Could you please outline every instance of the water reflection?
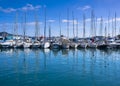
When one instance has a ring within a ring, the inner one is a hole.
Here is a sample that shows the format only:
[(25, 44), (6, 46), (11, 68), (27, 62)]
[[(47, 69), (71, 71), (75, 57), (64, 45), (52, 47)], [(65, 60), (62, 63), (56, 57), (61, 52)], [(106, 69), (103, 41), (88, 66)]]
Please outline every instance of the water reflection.
[[(120, 71), (120, 50), (108, 50), (88, 49), (72, 50), (66, 49), (60, 50), (54, 49), (56, 50), (42, 49), (4, 49), (0, 50), (0, 63), (4, 63), (0, 66), (0, 80), (8, 75), (12, 77), (14, 73), (17, 85), (21, 81), (20, 77), (23, 77), (23, 82), (26, 81), (32, 80), (37, 82), (38, 84), (42, 85), (43, 81), (45, 81), (48, 83), (44, 86), (48, 86), (50, 82), (47, 82), (53, 80), (57, 81), (61, 80), (63, 83), (63, 80), (66, 84), (68, 81), (65, 81), (66, 80), (77, 80), (73, 82), (76, 82), (81, 80), (81, 82), (79, 82), (77, 86), (79, 86), (84, 82), (88, 83), (87, 82), (92, 86), (96, 85), (98, 86), (102, 86), (98, 84), (101, 83), (103, 83), (106, 85), (118, 86), (118, 84), (120, 85), (119, 81), (120, 77), (119, 73)], [(10, 79), (14, 79), (14, 78), (10, 78), (5, 81), (8, 82), (10, 81), (6, 81)], [(57, 82), (61, 85), (63, 85), (64, 84)], [(108, 83), (104, 83), (105, 82), (110, 82)], [(69, 82), (70, 83), (72, 84), (72, 82)], [(114, 82), (114, 84), (111, 83)], [(118, 81), (115, 80), (117, 79)]]
[(63, 57), (64, 56), (68, 56), (69, 49), (63, 49), (61, 50), (62, 52)]
[(54, 56), (57, 57), (57, 56), (60, 51), (60, 49), (53, 49), (52, 51)]

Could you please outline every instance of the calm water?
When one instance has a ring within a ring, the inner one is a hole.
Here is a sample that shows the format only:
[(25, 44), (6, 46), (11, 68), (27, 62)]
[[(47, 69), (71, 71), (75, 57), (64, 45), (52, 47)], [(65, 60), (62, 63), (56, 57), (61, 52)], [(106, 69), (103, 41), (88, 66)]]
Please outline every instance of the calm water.
[(0, 50), (0, 86), (120, 86), (120, 50), (104, 50), (90, 49), (84, 50), (86, 49), (78, 50), (51, 50), (29, 49), (20, 50), (18, 49), (11, 49), (7, 50)]

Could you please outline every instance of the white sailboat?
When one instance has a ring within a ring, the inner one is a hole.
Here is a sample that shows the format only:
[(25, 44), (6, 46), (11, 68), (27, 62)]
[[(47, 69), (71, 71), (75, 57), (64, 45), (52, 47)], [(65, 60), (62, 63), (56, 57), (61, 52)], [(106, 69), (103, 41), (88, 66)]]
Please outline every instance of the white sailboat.
[(78, 44), (73, 42), (74, 43), (70, 43), (70, 48), (75, 49), (78, 47)]
[(40, 46), (40, 42), (36, 40), (34, 40), (34, 42), (32, 44), (32, 48), (39, 48)]
[(44, 40), (42, 44), (41, 43), (41, 48), (45, 49), (50, 48), (50, 43), (51, 42), (47, 41), (46, 36), (46, 7), (45, 9), (45, 19), (44, 24), (45, 22), (44, 27)]
[(50, 48), (50, 43), (46, 41), (46, 42), (41, 43), (41, 47), (42, 49), (46, 49)]
[(30, 48), (32, 46), (32, 42), (30, 38), (26, 38), (24, 42), (23, 43), (23, 47), (26, 48)]
[(64, 49), (69, 49), (70, 47), (70, 43), (69, 39), (68, 39), (65, 37), (61, 37), (60, 42), (61, 40), (61, 48)]
[[(88, 43), (88, 47), (91, 48), (97, 48), (97, 44), (94, 37), (96, 33), (94, 32), (96, 32), (95, 27), (95, 20), (94, 16), (95, 18), (94, 11), (92, 9), (91, 16), (91, 39)], [(101, 19), (102, 21), (102, 18)]]
[(86, 37), (86, 33), (85, 35), (86, 31), (86, 26), (85, 28), (86, 24), (86, 20), (85, 22), (86, 18), (85, 20), (85, 14), (83, 14), (83, 37), (82, 42), (79, 43), (78, 48), (87, 48), (87, 44), (88, 44), (85, 38)]
[(15, 42), (14, 48), (23, 48), (23, 42), (24, 44), (23, 40), (20, 40), (20, 39), (16, 41)]
[(6, 40), (6, 41), (1, 43), (2, 48), (13, 48), (14, 44), (15, 46), (15, 41), (13, 40)]
[(39, 48), (40, 46), (40, 41), (38, 41), (39, 37), (39, 31), (38, 22), (37, 18), (38, 19), (37, 15), (35, 15), (35, 21), (36, 19), (35, 28), (35, 39), (33, 43), (32, 44), (32, 48)]

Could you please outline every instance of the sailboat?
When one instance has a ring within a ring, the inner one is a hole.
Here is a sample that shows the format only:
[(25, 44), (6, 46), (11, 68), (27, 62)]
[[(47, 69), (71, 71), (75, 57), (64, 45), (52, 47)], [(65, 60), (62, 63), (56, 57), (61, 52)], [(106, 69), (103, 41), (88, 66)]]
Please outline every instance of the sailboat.
[(62, 36), (60, 40), (61, 42), (61, 48), (64, 49), (69, 49), (70, 47), (69, 32), (69, 9), (67, 9), (67, 20), (68, 18), (67, 27), (67, 37), (63, 36)]
[(42, 44), (41, 42), (41, 48), (45, 49), (50, 48), (50, 43), (46, 38), (46, 6), (45, 8), (45, 20), (44, 24), (45, 22), (44, 27), (44, 40)]
[(2, 48), (13, 48), (13, 47), (15, 43), (15, 41), (11, 40), (6, 40), (6, 41), (1, 43)]
[(60, 43), (58, 38), (54, 38), (54, 40), (51, 39), (51, 22), (49, 22), (49, 39), (51, 43), (51, 44), (50, 48), (53, 49), (60, 49), (61, 47)]
[(25, 17), (24, 28), (23, 27), (24, 33), (24, 37), (23, 41), (24, 39), (23, 46), (25, 48), (29, 48), (33, 45), (32, 44), (31, 38), (27, 37), (26, 36), (26, 14), (25, 12)]
[(115, 37), (107, 40), (108, 44), (108, 48), (119, 48), (120, 46), (120, 40), (116, 39), (116, 30), (117, 32), (116, 28), (117, 30), (116, 25), (117, 24), (116, 17), (116, 12), (115, 14), (115, 28), (114, 32), (115, 30), (114, 34), (115, 32)]
[[(78, 24), (76, 24), (76, 38), (74, 35), (75, 35), (74, 30), (74, 14), (72, 14), (73, 18), (73, 36), (74, 36), (73, 39), (73, 40), (70, 44), (70, 48), (75, 49), (79, 46), (78, 45), (77, 41), (78, 39), (77, 40), (78, 34)], [(78, 21), (77, 20), (77, 22), (78, 22)]]
[(83, 38), (82, 42), (78, 45), (78, 48), (87, 48), (87, 41), (85, 39), (85, 32), (86, 34), (85, 25), (86, 25), (85, 18), (85, 14), (83, 14)]
[(38, 23), (38, 19), (37, 21), (38, 18), (36, 14), (35, 15), (35, 21), (36, 19), (35, 26), (35, 39), (32, 44), (32, 48), (39, 48), (40, 46), (40, 41), (38, 41), (39, 37), (39, 32), (38, 28), (39, 30)]
[(16, 18), (14, 30), (15, 34), (14, 33), (15, 37), (15, 41), (14, 39), (15, 43), (14, 48), (23, 48), (23, 40), (22, 42), (21, 37), (18, 37), (18, 25), (17, 21), (18, 17), (18, 13), (16, 13)]
[(97, 48), (100, 49), (106, 49), (108, 47), (106, 34), (106, 25), (105, 27), (105, 35), (104, 39), (98, 41), (97, 44), (98, 44)]
[[(15, 43), (16, 42), (12, 39), (7, 39), (9, 40), (3, 40), (0, 44), (2, 48), (13, 48), (13, 47)], [(3, 37), (7, 37), (8, 36), (4, 33), (3, 32)], [(3, 29), (5, 30), (4, 26)], [(5, 32), (5, 31), (4, 30), (4, 32)]]
[(95, 36), (94, 30), (96, 33), (95, 28), (95, 17), (94, 19), (95, 15), (94, 17), (94, 11), (92, 9), (91, 16), (91, 38), (88, 44), (88, 47), (91, 48), (97, 48), (97, 44), (94, 36)]

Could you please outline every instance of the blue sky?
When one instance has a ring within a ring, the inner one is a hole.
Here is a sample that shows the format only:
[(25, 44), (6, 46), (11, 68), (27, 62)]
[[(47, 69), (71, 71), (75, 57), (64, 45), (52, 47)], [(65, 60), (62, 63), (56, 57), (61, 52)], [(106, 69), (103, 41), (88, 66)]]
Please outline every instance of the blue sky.
[[(83, 36), (82, 35), (83, 21), (83, 13), (85, 13), (86, 17), (86, 36), (90, 36), (90, 25), (91, 11), (93, 8), (95, 15), (95, 16), (98, 20), (97, 27), (97, 34), (99, 33), (100, 29), (99, 23), (101, 15), (103, 17), (104, 21), (103, 30), (105, 26), (108, 27), (107, 23), (109, 14), (110, 18), (109, 24), (110, 24), (109, 28), (109, 32), (110, 34), (112, 33), (111, 22), (112, 18), (114, 18), (115, 11), (117, 14), (117, 33), (119, 33), (120, 23), (120, 10), (119, 12), (120, 4), (119, 6), (120, 1), (118, 0), (0, 0), (0, 31), (6, 31), (12, 33), (13, 33), (15, 18), (16, 13), (18, 13), (18, 18), (17, 22), (19, 23), (23, 21), (24, 13), (26, 10), (27, 14), (27, 35), (29, 35), (34, 36), (35, 28), (35, 17), (34, 19), (35, 11), (38, 16), (40, 31), (40, 35), (43, 35), (44, 21), (44, 8), (46, 5), (47, 13), (47, 34), (48, 32), (49, 21), (50, 23), (51, 21), (52, 35), (53, 36), (59, 35), (59, 13), (61, 13), (61, 20), (62, 34), (65, 35), (66, 35), (67, 29), (66, 24), (67, 26), (66, 22), (70, 22), (70, 35), (72, 38), (72, 11), (74, 12), (75, 20), (75, 29), (77, 23), (79, 27), (79, 37)], [(19, 25), (18, 30), (20, 35), (21, 34), (23, 30), (20, 24)], [(67, 8), (69, 8), (69, 20), (67, 20)], [(76, 21), (78, 18), (78, 22)]]

